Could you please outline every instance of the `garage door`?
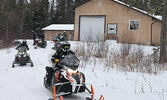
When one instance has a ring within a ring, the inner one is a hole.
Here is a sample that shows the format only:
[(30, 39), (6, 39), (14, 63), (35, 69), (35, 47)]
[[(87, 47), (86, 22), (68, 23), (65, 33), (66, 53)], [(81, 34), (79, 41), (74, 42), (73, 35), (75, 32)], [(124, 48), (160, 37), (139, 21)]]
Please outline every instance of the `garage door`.
[(80, 34), (79, 38), (80, 36), (80, 41), (99, 41), (103, 40), (103, 36), (105, 28), (105, 16), (81, 16), (80, 19)]

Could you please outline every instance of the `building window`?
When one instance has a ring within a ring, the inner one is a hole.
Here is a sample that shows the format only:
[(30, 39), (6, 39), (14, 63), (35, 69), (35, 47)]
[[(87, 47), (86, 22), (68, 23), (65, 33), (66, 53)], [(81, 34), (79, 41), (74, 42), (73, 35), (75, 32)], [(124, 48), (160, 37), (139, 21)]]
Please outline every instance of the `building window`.
[(102, 1), (98, 1), (98, 6), (101, 7), (102, 7)]
[(129, 29), (132, 30), (139, 30), (140, 25), (140, 21), (138, 20), (130, 20), (129, 23)]

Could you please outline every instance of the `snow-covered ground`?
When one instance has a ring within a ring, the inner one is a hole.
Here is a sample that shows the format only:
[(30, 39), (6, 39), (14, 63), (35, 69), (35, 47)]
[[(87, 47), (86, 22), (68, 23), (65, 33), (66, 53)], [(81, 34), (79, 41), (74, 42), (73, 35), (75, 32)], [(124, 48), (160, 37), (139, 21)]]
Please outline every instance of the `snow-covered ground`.
[[(79, 70), (85, 74), (86, 78), (86, 83), (90, 83), (93, 85), (95, 93), (95, 98), (99, 98), (101, 94), (104, 96), (105, 100), (167, 100), (167, 73), (165, 72), (162, 73), (157, 75), (146, 74), (142, 73), (123, 72), (119, 72), (113, 69), (110, 69), (109, 72), (105, 72), (104, 69), (102, 62), (98, 61), (102, 64), (96, 65), (94, 72), (92, 72), (92, 68), (95, 66), (88, 65), (84, 68), (79, 68)], [(46, 66), (50, 65), (49, 60), (50, 55), (54, 52), (51, 48), (54, 44), (51, 42), (47, 42), (48, 46), (44, 49), (40, 48), (36, 49), (34, 49), (32, 45), (32, 41), (28, 41), (28, 43), (30, 50), (27, 52), (29, 53), (34, 64), (34, 67), (30, 67), (29, 65), (25, 66), (17, 66), (14, 68), (12, 68), (12, 62), (17, 51), (13, 48), (6, 49), (0, 50), (0, 100), (48, 100), (48, 98), (52, 97), (52, 93), (47, 90), (43, 85), (43, 80), (45, 73), (45, 66)], [(64, 100), (84, 100), (85, 97), (84, 94), (77, 94), (79, 95), (66, 96), (65, 95)], [(107, 41), (110, 46), (110, 48), (115, 48), (119, 46), (120, 45), (112, 41)], [(152, 48), (152, 47), (147, 46), (143, 49), (146, 53), (150, 53)], [(70, 42), (73, 48), (77, 43), (75, 42)]]

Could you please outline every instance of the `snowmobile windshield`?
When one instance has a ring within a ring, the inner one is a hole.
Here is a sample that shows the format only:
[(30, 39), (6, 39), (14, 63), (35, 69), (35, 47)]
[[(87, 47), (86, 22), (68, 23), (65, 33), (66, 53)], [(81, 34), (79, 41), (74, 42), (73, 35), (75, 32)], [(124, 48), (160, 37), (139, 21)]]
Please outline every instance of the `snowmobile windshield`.
[(65, 56), (60, 62), (60, 64), (64, 65), (69, 68), (73, 70), (76, 70), (78, 68), (79, 64), (79, 60), (76, 56), (75, 54), (69, 54)]
[(18, 51), (21, 52), (26, 52), (26, 47), (24, 46), (22, 46), (18, 48)]
[(41, 41), (42, 39), (43, 38), (38, 38), (38, 41)]

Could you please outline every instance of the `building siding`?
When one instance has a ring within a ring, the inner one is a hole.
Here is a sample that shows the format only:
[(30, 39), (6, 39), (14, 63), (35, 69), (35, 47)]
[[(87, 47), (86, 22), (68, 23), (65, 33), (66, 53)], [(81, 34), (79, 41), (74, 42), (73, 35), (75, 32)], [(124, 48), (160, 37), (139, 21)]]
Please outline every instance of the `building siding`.
[[(103, 34), (107, 34), (107, 24), (110, 23), (116, 23), (117, 25), (117, 33), (116, 35), (118, 42), (129, 42), (137, 44), (143, 44), (150, 45), (151, 41), (150, 42), (151, 36), (151, 29), (152, 17), (150, 17), (146, 15), (132, 9), (117, 3), (110, 0), (101, 0), (102, 2), (102, 6), (100, 7), (98, 6), (98, 2), (99, 0), (92, 0), (80, 6), (75, 9), (75, 22), (74, 39), (77, 40), (78, 40), (79, 35), (79, 17), (82, 15), (105, 15), (106, 17), (105, 33)], [(156, 23), (157, 24), (153, 25), (153, 29), (152, 34), (153, 32), (152, 42), (156, 44), (160, 41), (155, 38), (160, 38), (160, 27), (161, 22), (158, 23), (160, 24)], [(129, 20), (140, 20), (140, 29), (137, 31), (133, 31), (129, 30)], [(131, 38), (132, 39), (127, 39), (127, 38)], [(115, 36), (114, 34), (113, 36)]]

